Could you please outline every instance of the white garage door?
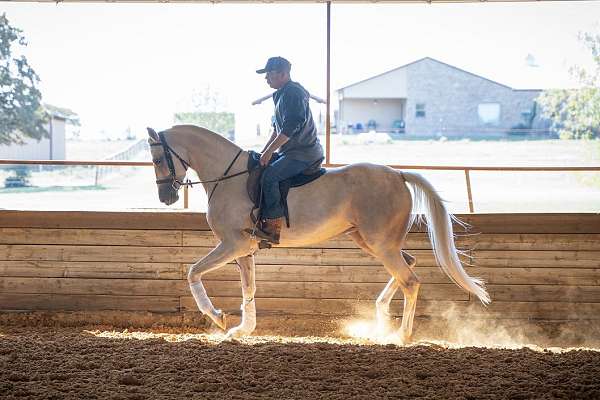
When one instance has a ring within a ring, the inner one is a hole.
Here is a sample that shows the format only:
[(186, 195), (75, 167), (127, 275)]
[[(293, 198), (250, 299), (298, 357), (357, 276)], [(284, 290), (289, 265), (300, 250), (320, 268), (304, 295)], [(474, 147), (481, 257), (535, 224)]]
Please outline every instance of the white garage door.
[(378, 131), (390, 131), (395, 120), (403, 119), (404, 113), (404, 109), (405, 99), (344, 99), (342, 105), (341, 119), (345, 125), (352, 125), (356, 127), (359, 122), (366, 130), (369, 121), (374, 119)]

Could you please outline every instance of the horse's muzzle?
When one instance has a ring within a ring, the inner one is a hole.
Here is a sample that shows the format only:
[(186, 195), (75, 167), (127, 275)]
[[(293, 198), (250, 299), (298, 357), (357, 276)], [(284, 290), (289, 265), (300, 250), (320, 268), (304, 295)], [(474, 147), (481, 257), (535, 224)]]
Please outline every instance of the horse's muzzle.
[(163, 203), (167, 205), (170, 205), (178, 201), (179, 198), (177, 189), (176, 190), (172, 188), (174, 187), (165, 185), (165, 188), (161, 189), (159, 189), (159, 200)]

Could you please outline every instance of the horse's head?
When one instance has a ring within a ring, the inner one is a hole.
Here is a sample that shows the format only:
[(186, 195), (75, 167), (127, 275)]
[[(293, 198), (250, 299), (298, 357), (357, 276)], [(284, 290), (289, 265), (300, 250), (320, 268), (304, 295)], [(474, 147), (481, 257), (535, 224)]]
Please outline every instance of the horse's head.
[[(179, 198), (178, 191), (185, 176), (188, 164), (167, 144), (164, 134), (158, 134), (151, 128), (147, 128), (149, 136), (148, 142), (149, 144), (155, 171), (157, 188), (160, 201), (165, 204), (170, 205), (176, 202)], [(180, 162), (174, 162), (174, 157), (178, 158)]]

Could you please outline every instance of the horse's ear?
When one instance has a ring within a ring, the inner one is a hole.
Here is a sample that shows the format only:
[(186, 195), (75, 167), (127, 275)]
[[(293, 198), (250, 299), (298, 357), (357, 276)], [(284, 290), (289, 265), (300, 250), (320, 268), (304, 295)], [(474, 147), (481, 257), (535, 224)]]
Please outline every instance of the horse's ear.
[(149, 127), (147, 128), (148, 134), (152, 142), (159, 142), (160, 140), (159, 136), (158, 135), (155, 130)]

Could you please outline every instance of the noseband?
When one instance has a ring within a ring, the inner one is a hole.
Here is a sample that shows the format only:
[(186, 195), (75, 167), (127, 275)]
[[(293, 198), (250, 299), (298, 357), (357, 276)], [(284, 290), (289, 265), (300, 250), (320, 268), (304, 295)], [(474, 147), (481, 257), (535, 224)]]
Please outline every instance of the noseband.
[(169, 146), (163, 132), (158, 132), (160, 142), (150, 143), (150, 146), (162, 146), (164, 154), (170, 174), (169, 177), (155, 180), (157, 184), (167, 183), (171, 183), (173, 189), (177, 191), (182, 186), (193, 186), (193, 184), (204, 183), (216, 183), (211, 192), (208, 199), (209, 203), (218, 185), (221, 181), (225, 180), (247, 173), (248, 169), (232, 175), (227, 175), (229, 171), (235, 163), (235, 162), (243, 151), (241, 148), (239, 151), (226, 169), (223, 175), (219, 178), (211, 180), (191, 182), (191, 181), (182, 182), (178, 179), (177, 179), (174, 165), (172, 155), (178, 158), (184, 168), (185, 172), (191, 165), (175, 152), (172, 147)]
[(167, 143), (163, 132), (158, 133), (161, 142), (151, 143), (150, 146), (162, 146), (164, 154), (170, 174), (169, 177), (164, 178), (155, 180), (157, 184), (159, 184), (171, 182), (172, 188), (177, 191), (181, 186), (187, 184), (182, 182), (177, 179), (174, 165), (172, 155), (175, 155), (179, 160), (184, 168), (186, 172), (190, 164), (186, 161), (173, 150)]

